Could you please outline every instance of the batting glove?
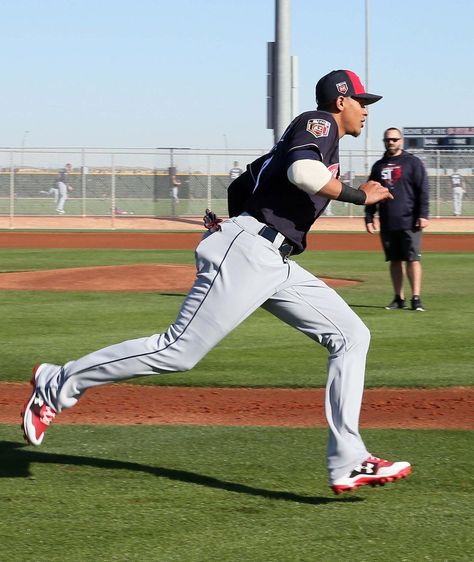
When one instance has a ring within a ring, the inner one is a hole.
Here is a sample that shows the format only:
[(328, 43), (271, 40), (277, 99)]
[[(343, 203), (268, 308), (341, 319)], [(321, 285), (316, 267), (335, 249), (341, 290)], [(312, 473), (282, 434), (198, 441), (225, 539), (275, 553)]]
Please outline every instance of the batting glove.
[(223, 219), (218, 218), (216, 214), (209, 209), (206, 209), (205, 214), (203, 218), (204, 225), (206, 229), (208, 229), (210, 233), (213, 233), (221, 230), (221, 227), (219, 223), (221, 223)]

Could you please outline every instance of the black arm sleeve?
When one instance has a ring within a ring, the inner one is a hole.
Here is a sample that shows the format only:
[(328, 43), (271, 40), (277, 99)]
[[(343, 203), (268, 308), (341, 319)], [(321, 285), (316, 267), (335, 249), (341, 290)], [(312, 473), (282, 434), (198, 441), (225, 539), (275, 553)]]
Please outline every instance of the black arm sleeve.
[(351, 187), (343, 183), (342, 184), (342, 189), (340, 194), (336, 199), (340, 201), (352, 203), (358, 205), (364, 205), (366, 200), (366, 194), (365, 192)]

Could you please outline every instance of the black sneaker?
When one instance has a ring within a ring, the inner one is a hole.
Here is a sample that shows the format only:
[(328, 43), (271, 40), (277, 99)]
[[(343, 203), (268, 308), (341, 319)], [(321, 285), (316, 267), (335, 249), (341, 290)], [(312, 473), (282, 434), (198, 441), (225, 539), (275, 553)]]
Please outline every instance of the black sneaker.
[(407, 308), (404, 299), (396, 298), (394, 298), (394, 299), (389, 305), (385, 306), (385, 309), (390, 310), (405, 309)]
[(422, 312), (425, 311), (420, 299), (418, 298), (412, 298), (411, 301), (411, 309), (414, 311)]

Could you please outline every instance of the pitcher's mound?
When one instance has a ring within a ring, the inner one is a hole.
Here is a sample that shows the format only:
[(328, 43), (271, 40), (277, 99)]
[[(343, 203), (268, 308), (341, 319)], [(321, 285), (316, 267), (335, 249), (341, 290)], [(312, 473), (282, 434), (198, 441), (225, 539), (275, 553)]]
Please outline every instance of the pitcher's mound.
[[(187, 292), (191, 287), (195, 278), (196, 272), (195, 266), (188, 265), (154, 264), (88, 267), (37, 271), (5, 273), (0, 274), (0, 290), (57, 291), (117, 291), (146, 292), (150, 291)], [(321, 278), (331, 287), (347, 286), (360, 283), (354, 280)]]

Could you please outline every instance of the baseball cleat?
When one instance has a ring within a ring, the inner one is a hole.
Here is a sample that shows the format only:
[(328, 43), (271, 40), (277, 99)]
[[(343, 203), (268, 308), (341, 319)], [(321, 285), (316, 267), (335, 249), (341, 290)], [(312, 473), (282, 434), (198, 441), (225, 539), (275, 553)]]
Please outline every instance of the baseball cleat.
[(374, 486), (381, 485), (401, 479), (411, 474), (411, 465), (407, 462), (402, 461), (394, 462), (371, 456), (358, 466), (357, 466), (349, 473), (343, 477), (336, 480), (331, 486), (332, 490), (337, 494), (347, 491), (353, 491), (361, 486), (368, 485)]
[(421, 312), (425, 310), (419, 298), (412, 298), (411, 301), (411, 308), (412, 310)]
[(395, 298), (389, 305), (385, 306), (386, 311), (387, 310), (391, 310), (406, 309), (407, 307), (404, 299), (399, 299)]
[(33, 375), (31, 381), (33, 387), (33, 391), (29, 400), (25, 405), (21, 413), (22, 421), (21, 425), (25, 439), (29, 444), (37, 446), (41, 445), (46, 430), (56, 416), (56, 412), (49, 406), (45, 403), (36, 390), (36, 378), (44, 364), (38, 364), (33, 370)]

